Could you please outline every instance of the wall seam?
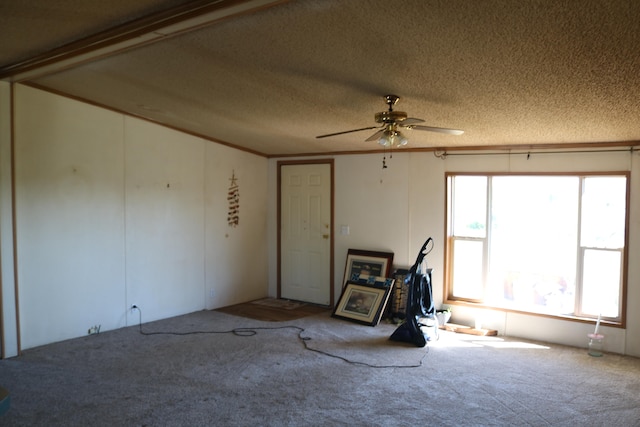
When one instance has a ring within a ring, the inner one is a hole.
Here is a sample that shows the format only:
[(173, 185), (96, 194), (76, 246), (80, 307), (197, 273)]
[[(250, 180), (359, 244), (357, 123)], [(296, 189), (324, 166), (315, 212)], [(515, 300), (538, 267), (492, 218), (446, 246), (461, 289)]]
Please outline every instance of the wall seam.
[(127, 237), (127, 193), (126, 189), (127, 185), (127, 181), (126, 142), (126, 134), (127, 116), (122, 114), (122, 133), (121, 137), (122, 155), (122, 200), (123, 212), (122, 216), (123, 238), (123, 272), (125, 311), (125, 326), (129, 326), (128, 308), (129, 306), (128, 271)]
[(19, 285), (17, 239), (17, 227), (16, 188), (16, 170), (15, 125), (15, 83), (11, 83), (9, 88), (10, 102), (10, 167), (11, 193), (12, 215), (13, 267), (15, 311), (16, 323), (16, 346), (18, 355), (22, 354), (21, 343), (20, 310), (19, 297)]
[(206, 158), (207, 156), (207, 145), (205, 141), (201, 140), (202, 148), (203, 146), (202, 165), (202, 186), (203, 204), (202, 208), (203, 222), (203, 239), (202, 246), (203, 268), (203, 309), (210, 309), (210, 302), (208, 297), (207, 266), (207, 212), (207, 170), (206, 166), (207, 162)]

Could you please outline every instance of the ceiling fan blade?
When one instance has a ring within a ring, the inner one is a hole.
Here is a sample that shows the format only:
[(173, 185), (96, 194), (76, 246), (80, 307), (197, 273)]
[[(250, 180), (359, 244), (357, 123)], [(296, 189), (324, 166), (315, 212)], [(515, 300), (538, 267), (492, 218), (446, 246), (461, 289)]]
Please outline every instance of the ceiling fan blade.
[(411, 129), (427, 131), (443, 133), (453, 135), (460, 135), (464, 133), (464, 131), (460, 130), (444, 128), (435, 127), (420, 125), (410, 125), (406, 127), (410, 129)]
[(339, 132), (321, 135), (320, 136), (316, 136), (316, 138), (324, 138), (344, 134), (361, 131), (366, 130), (375, 129), (379, 127), (377, 126), (371, 126), (369, 127), (368, 127), (357, 129)]
[(423, 119), (413, 118), (408, 118), (406, 119), (401, 121), (400, 124), (403, 126), (411, 125), (421, 123), (425, 122), (424, 121)]
[(372, 141), (380, 139), (385, 130), (385, 128), (383, 128), (375, 133), (371, 136), (364, 141)]

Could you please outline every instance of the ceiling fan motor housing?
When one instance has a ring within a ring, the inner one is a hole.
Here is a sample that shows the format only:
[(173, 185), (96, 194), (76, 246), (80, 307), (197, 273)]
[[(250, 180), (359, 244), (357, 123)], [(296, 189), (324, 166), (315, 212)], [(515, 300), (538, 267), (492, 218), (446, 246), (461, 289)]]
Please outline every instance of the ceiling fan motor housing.
[(375, 113), (375, 119), (377, 123), (383, 123), (387, 124), (392, 123), (403, 121), (408, 117), (406, 112), (398, 111), (387, 111), (383, 112)]
[(377, 123), (391, 124), (405, 120), (409, 116), (407, 116), (406, 112), (397, 111), (393, 111), (393, 106), (399, 101), (400, 97), (396, 95), (386, 95), (384, 98), (388, 106), (388, 111), (376, 113), (375, 115), (375, 119)]

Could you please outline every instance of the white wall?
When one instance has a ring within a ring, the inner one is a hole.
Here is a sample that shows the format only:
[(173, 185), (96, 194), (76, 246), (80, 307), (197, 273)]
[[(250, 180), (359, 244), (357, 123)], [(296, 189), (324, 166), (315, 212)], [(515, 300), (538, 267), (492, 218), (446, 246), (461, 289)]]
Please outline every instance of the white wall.
[[(600, 330), (605, 334), (605, 350), (613, 352), (640, 356), (640, 315), (633, 308), (640, 304), (640, 267), (633, 259), (640, 249), (640, 179), (637, 172), (640, 165), (639, 153), (532, 154), (528, 160), (526, 154), (450, 156), (444, 160), (436, 158), (432, 152), (418, 153), (394, 153), (392, 160), (387, 159), (388, 168), (381, 171), (382, 154), (337, 156), (335, 160), (335, 175), (336, 179), (334, 236), (335, 242), (335, 296), (339, 298), (347, 249), (388, 250), (395, 253), (394, 266), (405, 267), (413, 264), (421, 246), (428, 237), (433, 237), (436, 246), (427, 257), (428, 266), (433, 268), (433, 288), (436, 307), (440, 307), (443, 301), (445, 222), (445, 171), (506, 172), (615, 171), (632, 171), (631, 182), (629, 260), (626, 329), (604, 327)], [(593, 331), (593, 324), (578, 323), (522, 314), (453, 306), (453, 321), (473, 325), (479, 320), (485, 328), (497, 329), (501, 334), (583, 347), (587, 344), (586, 333)], [(277, 159), (271, 159), (269, 168), (270, 180), (270, 247), (276, 248), (276, 189)], [(269, 294), (275, 295), (277, 287), (275, 272), (276, 259), (271, 256)], [(340, 235), (340, 225), (349, 225), (351, 233), (347, 236)]]
[[(387, 158), (387, 168), (382, 170), (382, 155), (364, 155), (338, 156), (335, 161), (335, 222), (334, 226), (335, 244), (335, 256), (343, 262), (336, 271), (335, 282), (341, 290), (344, 273), (344, 262), (349, 248), (394, 252), (394, 264), (406, 266), (409, 262), (409, 254), (413, 251), (408, 242), (409, 232), (409, 174), (407, 166), (409, 156), (397, 154), (391, 159)], [(340, 234), (342, 224), (349, 226), (350, 234), (345, 236)], [(356, 242), (359, 246), (353, 247)]]
[(86, 334), (90, 326), (100, 324), (107, 329), (124, 325), (124, 261), (123, 136), (123, 118), (113, 113), (18, 86), (16, 90), (15, 112), (17, 247), (21, 331), (23, 348)]
[(204, 192), (205, 143), (201, 140), (145, 122), (126, 117), (125, 151), (125, 189), (126, 269), (126, 307), (135, 304), (141, 307), (146, 318), (157, 318), (176, 315), (204, 308), (204, 247), (205, 243)]
[(11, 177), (12, 173), (11, 157), (11, 87), (8, 82), (0, 81), (0, 297), (1, 304), (0, 309), (0, 324), (2, 328), (0, 333), (4, 332), (0, 343), (3, 357), (9, 357), (17, 355), (19, 346), (18, 339), (17, 318), (14, 269), (13, 262), (13, 229), (12, 210), (13, 210)]
[[(144, 322), (204, 309), (209, 309), (267, 296), (266, 195), (267, 159), (212, 143), (153, 124), (17, 84), (15, 88), (17, 251), (22, 349), (88, 334), (88, 327), (100, 324), (103, 331), (138, 323), (138, 314), (127, 309), (134, 303), (142, 308)], [(234, 169), (239, 184), (241, 199), (239, 227), (233, 228), (227, 224), (227, 191)]]
[[(144, 322), (202, 309), (210, 309), (276, 294), (276, 205), (277, 159), (266, 159), (82, 103), (23, 86), (15, 86), (16, 209), (17, 251), (22, 349), (87, 334), (88, 327), (100, 324), (103, 331), (137, 323), (137, 315), (127, 309), (134, 302), (142, 307)], [(627, 329), (604, 327), (606, 350), (640, 356), (640, 314), (632, 309), (640, 303), (640, 266), (632, 260), (640, 248), (640, 185), (638, 153), (603, 153), (560, 155), (543, 154), (487, 156), (481, 155), (436, 159), (432, 153), (396, 152), (383, 171), (381, 154), (335, 156), (335, 296), (340, 295), (345, 258), (348, 248), (393, 251), (396, 267), (411, 266), (425, 238), (433, 236), (436, 246), (426, 260), (434, 270), (433, 281), (437, 307), (443, 300), (445, 171), (566, 171), (631, 170), (632, 190), (630, 216)], [(591, 325), (532, 316), (454, 306), (454, 322), (472, 322), (476, 319), (504, 334), (585, 347)], [(0, 231), (5, 339), (15, 347), (15, 325), (5, 319), (11, 315), (13, 280), (11, 245), (10, 199), (6, 191), (11, 185), (6, 156), (11, 138), (4, 129), (0, 136), (0, 189)], [(228, 227), (226, 193), (234, 170), (240, 187), (240, 227)], [(7, 106), (9, 85), (0, 82), (0, 101)], [(350, 226), (350, 235), (339, 234), (341, 224)], [(11, 120), (4, 110), (0, 116), (3, 126)]]
[[(268, 250), (267, 233), (267, 160), (259, 157), (220, 145), (208, 143), (206, 149), (205, 193), (206, 213), (206, 297), (208, 309), (235, 304), (265, 297), (268, 293), (268, 253), (273, 252)], [(239, 191), (240, 216), (238, 228), (228, 227), (227, 220), (228, 205), (227, 195), (233, 170), (238, 181)]]

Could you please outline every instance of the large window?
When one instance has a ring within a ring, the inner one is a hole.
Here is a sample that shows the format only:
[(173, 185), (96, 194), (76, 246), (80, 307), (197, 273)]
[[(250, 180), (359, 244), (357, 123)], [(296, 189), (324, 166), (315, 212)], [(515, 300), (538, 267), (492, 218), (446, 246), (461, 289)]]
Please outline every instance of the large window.
[(467, 301), (500, 308), (565, 317), (590, 318), (598, 317), (620, 323), (624, 307), (623, 298), (627, 212), (628, 177), (626, 173), (568, 175), (458, 174), (447, 174), (448, 197), (447, 300), (452, 301)]

